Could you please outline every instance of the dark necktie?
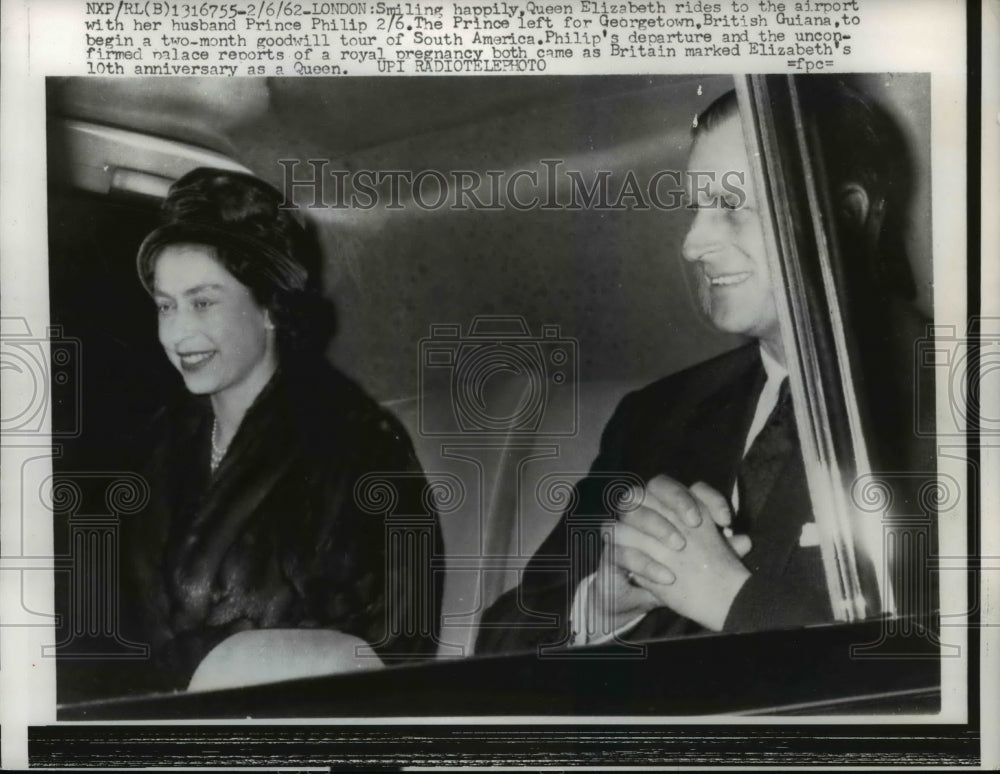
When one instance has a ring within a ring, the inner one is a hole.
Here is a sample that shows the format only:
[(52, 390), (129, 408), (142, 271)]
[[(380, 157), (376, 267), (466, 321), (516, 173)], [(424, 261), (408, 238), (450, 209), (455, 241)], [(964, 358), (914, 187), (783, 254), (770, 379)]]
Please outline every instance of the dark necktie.
[(755, 523), (788, 454), (795, 446), (795, 422), (788, 381), (786, 376), (781, 382), (777, 403), (741, 463), (737, 475), (737, 487), (739, 499), (739, 507), (734, 525), (734, 532), (748, 534)]

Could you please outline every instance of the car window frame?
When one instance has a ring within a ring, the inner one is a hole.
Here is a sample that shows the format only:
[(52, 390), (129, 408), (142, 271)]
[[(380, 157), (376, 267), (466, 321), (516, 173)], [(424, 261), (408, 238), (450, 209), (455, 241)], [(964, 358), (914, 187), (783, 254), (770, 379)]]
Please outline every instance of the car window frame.
[(786, 352), (790, 387), (834, 618), (846, 622), (895, 613), (892, 590), (886, 575), (881, 526), (860, 512), (852, 498), (853, 482), (873, 474), (861, 421), (855, 362), (844, 320), (842, 293), (836, 282), (836, 240), (828, 196), (822, 189), (815, 162), (818, 147), (810, 136), (799, 93), (802, 75), (751, 75), (735, 78), (751, 172), (761, 196), (761, 219), (772, 277), (778, 277), (784, 292), (775, 295)]

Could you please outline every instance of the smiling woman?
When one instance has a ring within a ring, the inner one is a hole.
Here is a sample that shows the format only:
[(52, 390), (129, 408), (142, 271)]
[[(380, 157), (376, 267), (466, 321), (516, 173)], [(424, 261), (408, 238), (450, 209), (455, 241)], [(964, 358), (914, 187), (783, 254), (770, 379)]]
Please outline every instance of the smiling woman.
[[(169, 360), (181, 373), (190, 393), (211, 395), (214, 413), (212, 446), (214, 454), (227, 447), (247, 407), (272, 377), (277, 367), (274, 326), (267, 311), (256, 304), (250, 291), (222, 266), (214, 256), (215, 250), (202, 245), (178, 244), (164, 247), (156, 262), (153, 291), (159, 315), (159, 338)], [(213, 456), (213, 471), (222, 460)]]
[[(284, 675), (298, 661), (309, 663), (308, 637), (294, 637), (294, 629), (342, 631), (370, 657), (362, 665), (432, 654), (436, 646), (438, 596), (429, 582), (430, 553), (392, 553), (385, 538), (390, 514), (372, 515), (357, 495), (360, 479), (374, 470), (403, 481), (397, 492), (404, 513), (420, 513), (425, 480), (405, 431), (394, 418), (321, 358), (321, 347), (333, 325), (325, 303), (316, 294), (309, 235), (289, 211), (279, 209), (279, 193), (251, 175), (200, 168), (177, 180), (163, 206), (163, 224), (145, 238), (138, 255), (139, 278), (156, 303), (160, 345), (187, 387), (183, 395), (159, 413), (150, 430), (150, 462), (145, 472), (152, 494), (150, 506), (122, 529), (122, 633), (129, 641), (149, 646), (149, 660), (109, 663), (94, 676), (113, 694), (185, 689), (208, 652), (235, 635), (261, 630), (285, 630), (283, 651), (275, 655)], [(266, 667), (251, 661), (243, 682), (267, 680)], [(414, 598), (413, 589), (426, 589), (434, 599)], [(240, 654), (226, 658), (228, 668)]]

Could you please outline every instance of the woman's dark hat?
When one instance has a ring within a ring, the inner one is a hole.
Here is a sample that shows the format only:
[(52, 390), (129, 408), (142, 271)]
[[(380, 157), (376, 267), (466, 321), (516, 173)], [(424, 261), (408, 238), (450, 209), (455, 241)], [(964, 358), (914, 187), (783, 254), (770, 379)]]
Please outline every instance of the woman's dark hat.
[(294, 208), (284, 208), (282, 196), (276, 189), (253, 175), (225, 170), (201, 167), (189, 172), (172, 185), (161, 209), (161, 226), (149, 234), (140, 246), (137, 257), (137, 269), (144, 287), (151, 293), (155, 259), (162, 248), (170, 244), (191, 243), (238, 251), (253, 258), (253, 266), (246, 266), (260, 284), (283, 290), (303, 290), (310, 273), (302, 259), (307, 250), (308, 238)]

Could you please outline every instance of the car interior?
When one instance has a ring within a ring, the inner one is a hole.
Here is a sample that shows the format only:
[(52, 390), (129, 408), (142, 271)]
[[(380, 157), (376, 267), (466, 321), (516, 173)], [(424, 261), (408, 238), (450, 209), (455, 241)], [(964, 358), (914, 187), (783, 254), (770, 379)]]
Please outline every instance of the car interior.
[[(629, 170), (643, 181), (659, 170), (684, 170), (694, 116), (733, 84), (732, 77), (695, 75), (507, 78), (288, 79), (48, 79), (49, 274), (52, 324), (80, 342), (80, 402), (55, 400), (55, 422), (82, 428), (62, 442), (57, 471), (130, 471), (128, 451), (147, 417), (179, 383), (157, 342), (154, 308), (135, 276), (135, 249), (156, 223), (157, 208), (172, 181), (199, 165), (250, 171), (291, 196), (322, 239), (324, 292), (337, 306), (337, 326), (327, 357), (404, 422), (428, 479), (455, 482), (455, 497), (439, 509), (445, 554), (434, 558), (434, 572), (445, 575), (439, 660), (472, 657), (482, 611), (518, 581), (519, 573), (559, 518), (563, 506), (552, 486), (584, 476), (597, 451), (601, 431), (621, 397), (638, 387), (737, 346), (743, 339), (716, 332), (701, 316), (679, 252), (691, 213), (648, 207), (459, 208), (450, 206), (345, 206), (329, 172), (464, 170), (486, 177), (489, 170), (534, 170), (542, 181), (555, 161), (590, 180), (597, 170), (611, 170), (610, 190), (620, 191)], [(914, 198), (910, 239), (921, 307), (930, 310), (929, 183), (923, 181)], [(920, 78), (858, 77), (903, 119), (927, 106), (929, 84)], [(923, 169), (929, 169), (929, 121), (904, 123)], [(73, 513), (57, 514), (57, 551), (70, 553)], [(60, 683), (60, 704), (77, 701), (71, 686)], [(568, 197), (565, 179), (560, 176), (554, 195)]]

